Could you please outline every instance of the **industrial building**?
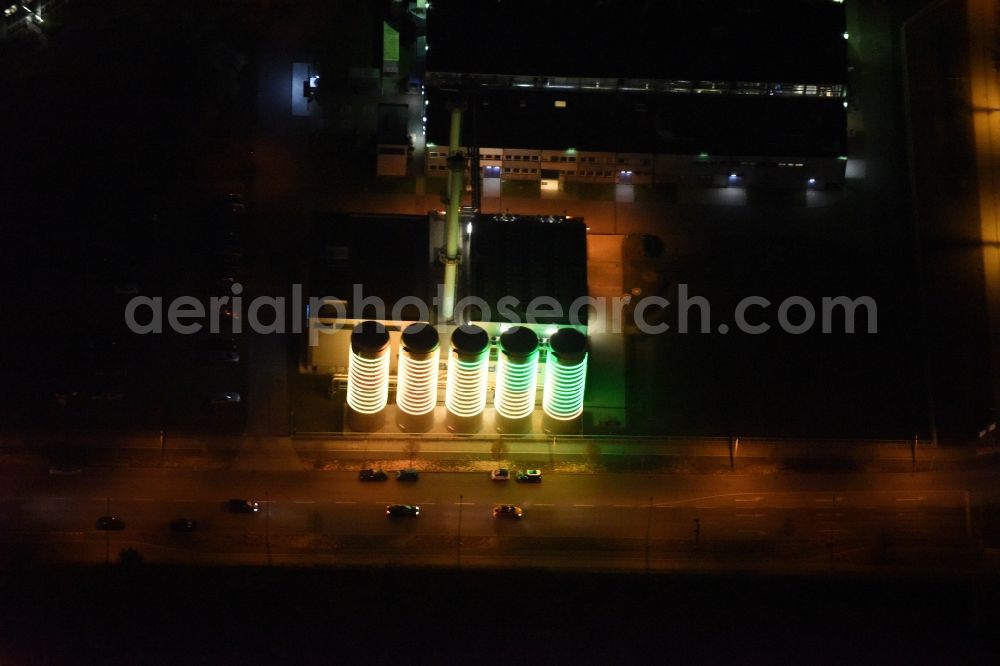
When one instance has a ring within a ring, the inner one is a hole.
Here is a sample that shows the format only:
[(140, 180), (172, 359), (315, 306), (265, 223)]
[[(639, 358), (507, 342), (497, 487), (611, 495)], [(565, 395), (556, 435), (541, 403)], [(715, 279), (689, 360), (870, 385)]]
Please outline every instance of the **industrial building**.
[[(695, 3), (666, 0), (640, 3), (619, 1), (440, 0), (420, 9), (420, 40), (427, 58), (416, 67), (425, 99), (422, 131), (415, 144), (427, 146), (420, 176), (445, 177), (451, 108), (461, 104), (467, 111), (460, 143), (477, 175), (471, 185), (491, 197), (501, 181), (538, 181), (540, 190), (557, 190), (572, 182), (632, 185), (749, 186), (805, 188), (840, 187), (846, 164), (846, 24), (842, 3), (825, 0), (711, 0)], [(379, 156), (402, 146), (379, 145)]]
[[(508, 435), (542, 431), (574, 434), (583, 428), (588, 349), (586, 308), (573, 311), (573, 304), (587, 297), (586, 230), (583, 220), (552, 217), (461, 215), (459, 253), (462, 259), (456, 278), (452, 314), (445, 315), (443, 299), (446, 264), (442, 259), (448, 221), (436, 211), (428, 216), (342, 214), (313, 216), (307, 290), (324, 303), (316, 312), (306, 311), (309, 334), (302, 339), (302, 372), (331, 376), (331, 393), (344, 410), (346, 428), (369, 433), (387, 428), (405, 432), (448, 431), (472, 435), (490, 427)], [(532, 312), (530, 302), (542, 294), (553, 307)]]

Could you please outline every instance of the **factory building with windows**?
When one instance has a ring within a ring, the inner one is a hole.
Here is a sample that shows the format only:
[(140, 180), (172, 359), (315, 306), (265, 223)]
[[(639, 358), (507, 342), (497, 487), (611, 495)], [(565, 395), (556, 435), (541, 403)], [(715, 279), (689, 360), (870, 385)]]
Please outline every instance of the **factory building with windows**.
[(836, 188), (843, 183), (846, 160), (846, 36), (843, 4), (829, 0), (707, 0), (700, 2), (553, 1), (541, 3), (524, 0), (436, 0), (427, 11), (424, 137), (426, 146), (425, 176), (446, 177), (450, 109), (459, 104), (466, 109), (461, 142), (486, 196), (494, 196), (503, 181), (538, 181), (541, 191), (563, 189), (568, 183), (815, 188)]

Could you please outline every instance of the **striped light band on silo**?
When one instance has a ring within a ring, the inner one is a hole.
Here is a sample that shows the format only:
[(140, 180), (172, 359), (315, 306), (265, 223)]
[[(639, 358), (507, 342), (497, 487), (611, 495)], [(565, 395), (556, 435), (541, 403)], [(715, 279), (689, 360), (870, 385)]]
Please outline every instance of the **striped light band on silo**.
[(447, 376), (445, 402), (449, 415), (465, 419), (473, 419), (479, 417), (485, 409), (487, 397), (488, 375), (488, 367), (490, 351), (490, 338), (487, 332), (479, 326), (468, 324), (457, 328), (452, 332)]
[(535, 404), (539, 353), (537, 335), (529, 329), (522, 327), (515, 327), (502, 334), (500, 338), (500, 352), (498, 356), (494, 405), (498, 414), (505, 418), (513, 420), (525, 418), (532, 414)]
[(577, 418), (582, 413), (587, 367), (587, 355), (580, 361), (572, 365), (567, 365), (551, 354), (548, 359), (543, 390), (543, 409), (548, 416), (558, 420), (569, 420)]
[(549, 350), (546, 365), (542, 404), (545, 414), (553, 419), (567, 421), (575, 419), (581, 415), (583, 408), (588, 356), (587, 347), (587, 338), (583, 333), (571, 328), (558, 329), (549, 339)]
[(437, 403), (440, 352), (437, 333), (430, 325), (420, 324), (412, 324), (405, 329), (400, 341), (396, 406), (403, 412), (412, 416), (422, 416), (433, 411)]
[(349, 361), (347, 400), (349, 407), (359, 414), (376, 414), (385, 408), (388, 400), (389, 375), (390, 371), (389, 335), (379, 323), (367, 320), (356, 327), (352, 334)]
[(478, 416), (485, 409), (487, 397), (488, 367), (489, 355), (488, 351), (481, 354), (477, 357), (464, 359), (456, 352), (452, 351), (449, 361), (446, 389), (446, 406), (449, 412), (456, 416), (467, 418)]

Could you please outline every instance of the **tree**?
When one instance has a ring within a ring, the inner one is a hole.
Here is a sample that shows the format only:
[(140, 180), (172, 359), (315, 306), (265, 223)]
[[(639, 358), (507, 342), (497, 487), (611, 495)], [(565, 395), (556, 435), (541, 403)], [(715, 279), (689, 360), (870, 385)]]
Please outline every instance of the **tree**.
[(144, 561), (143, 558), (137, 549), (131, 547), (120, 550), (118, 561), (119, 565), (125, 569), (133, 569), (143, 565)]
[(499, 461), (506, 456), (508, 449), (506, 442), (501, 439), (494, 442), (491, 447), (491, 452), (494, 460)]

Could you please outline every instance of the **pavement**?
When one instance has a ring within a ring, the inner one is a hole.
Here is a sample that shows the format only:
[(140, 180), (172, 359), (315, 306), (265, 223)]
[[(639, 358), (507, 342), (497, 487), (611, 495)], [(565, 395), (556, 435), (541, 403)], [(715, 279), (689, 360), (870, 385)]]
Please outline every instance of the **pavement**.
[[(541, 485), (491, 481), (486, 473), (425, 473), (417, 483), (361, 483), (354, 472), (195, 471), (157, 469), (91, 470), (63, 478), (8, 465), (0, 469), (0, 552), (16, 561), (99, 563), (128, 547), (136, 547), (147, 562), (191, 564), (391, 564), (449, 566), (541, 566), (561, 568), (734, 570), (814, 572), (845, 571), (975, 571), (994, 566), (992, 551), (980, 548), (981, 511), (1000, 497), (993, 471), (906, 474), (647, 475), (621, 474), (545, 474)], [(233, 496), (261, 501), (261, 512), (253, 515), (228, 514), (223, 503)], [(420, 517), (387, 519), (383, 508), (391, 502), (420, 505)], [(493, 504), (520, 504), (526, 513), (520, 521), (492, 518)], [(125, 520), (126, 530), (110, 533), (95, 530), (96, 517), (109, 514)], [(168, 523), (179, 516), (199, 521), (199, 530), (189, 535), (170, 532)]]

